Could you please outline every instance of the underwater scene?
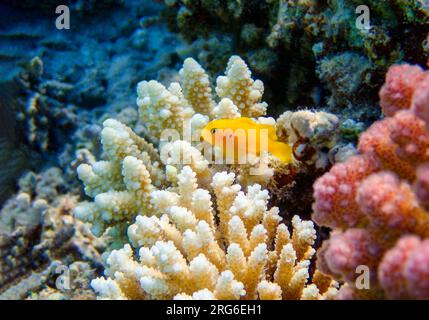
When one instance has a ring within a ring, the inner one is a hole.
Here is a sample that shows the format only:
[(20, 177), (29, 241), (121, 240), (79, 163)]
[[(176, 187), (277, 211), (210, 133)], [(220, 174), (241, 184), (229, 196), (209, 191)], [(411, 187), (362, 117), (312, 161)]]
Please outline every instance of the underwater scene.
[(0, 13), (0, 300), (429, 300), (429, 0), (1, 0)]

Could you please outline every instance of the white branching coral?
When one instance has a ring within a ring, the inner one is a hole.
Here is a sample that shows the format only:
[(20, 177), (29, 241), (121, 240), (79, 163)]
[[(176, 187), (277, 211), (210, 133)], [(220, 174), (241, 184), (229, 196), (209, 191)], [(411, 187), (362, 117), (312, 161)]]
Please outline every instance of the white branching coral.
[(179, 72), (180, 77), (184, 95), (191, 105), (195, 112), (208, 115), (211, 113), (214, 107), (214, 102), (212, 99), (212, 90), (210, 86), (209, 78), (202, 67), (192, 58), (187, 58), (184, 62), (182, 69)]
[(189, 142), (181, 140), (177, 140), (175, 141), (164, 145), (161, 150), (161, 157), (163, 162), (166, 166), (167, 178), (172, 182), (176, 181), (178, 172), (186, 165), (190, 166), (196, 173), (201, 183), (211, 178), (212, 172), (209, 167), (209, 161), (205, 159), (201, 152), (191, 145)]
[(273, 166), (265, 166), (257, 176), (249, 172), (260, 163), (224, 165), (211, 164), (208, 155), (200, 150), (199, 141), (189, 141), (184, 137), (161, 139), (165, 129), (173, 129), (182, 134), (197, 134), (211, 119), (247, 117), (254, 117), (256, 122), (274, 125), (275, 119), (261, 117), (266, 113), (266, 103), (262, 102), (263, 82), (251, 79), (251, 74), (243, 60), (235, 56), (229, 60), (225, 76), (218, 77), (215, 90), (221, 102), (214, 101), (208, 77), (199, 64), (192, 59), (187, 59), (179, 73), (181, 79), (167, 88), (155, 81), (143, 81), (137, 85), (139, 118), (156, 142), (157, 148), (133, 132), (131, 128), (113, 119), (105, 120), (101, 134), (104, 160), (78, 166), (78, 175), (85, 187), (85, 194), (94, 200), (81, 203), (75, 210), (76, 217), (91, 224), (93, 233), (98, 236), (107, 232), (114, 240), (105, 255), (105, 277), (93, 280), (92, 287), (101, 299), (331, 299), (335, 294), (337, 284), (310, 267), (316, 235), (313, 223), (295, 216), (291, 222), (291, 230), (283, 223), (277, 207), (269, 207), (269, 192), (265, 189), (273, 173)]
[(128, 225), (138, 213), (146, 212), (150, 208), (149, 195), (156, 185), (161, 185), (165, 179), (159, 156), (155, 148), (144, 140), (133, 133), (131, 129), (113, 119), (104, 121), (104, 128), (101, 134), (101, 139), (106, 160), (96, 162), (92, 165), (83, 164), (78, 167), (78, 175), (85, 185), (85, 191), (88, 196), (94, 198), (94, 202), (85, 202), (76, 207), (75, 212), (76, 217), (92, 224), (91, 231), (99, 237), (108, 227), (120, 228)]
[(217, 95), (221, 98), (229, 98), (238, 108), (242, 116), (251, 117), (258, 117), (266, 114), (267, 104), (261, 101), (264, 90), (264, 86), (261, 80), (253, 80), (251, 77), (251, 72), (244, 61), (239, 56), (232, 56), (229, 61), (226, 70), (225, 76), (219, 76), (216, 81), (217, 85), (216, 90)]
[(215, 118), (222, 119), (232, 119), (239, 118), (241, 115), (239, 111), (237, 106), (229, 99), (227, 98), (223, 98), (219, 103), (213, 110), (213, 114)]
[[(189, 166), (196, 175), (198, 183), (205, 188), (210, 184), (213, 174), (208, 161), (192, 143), (192, 133), (197, 134), (207, 124), (211, 117), (241, 117), (240, 111), (233, 101), (241, 101), (241, 112), (248, 115), (254, 109), (261, 97), (263, 85), (250, 79), (250, 72), (244, 62), (239, 57), (231, 57), (225, 77), (221, 77), (219, 91), (233, 100), (225, 98), (215, 107), (209, 79), (201, 66), (193, 58), (186, 59), (180, 73), (180, 83), (173, 83), (167, 88), (156, 81), (141, 81), (137, 87), (137, 104), (139, 108), (139, 117), (155, 142), (160, 141), (159, 151), (151, 144), (134, 133), (132, 129), (114, 119), (104, 121), (101, 136), (104, 160), (90, 164), (83, 164), (78, 167), (78, 175), (84, 184), (86, 194), (95, 201), (80, 204), (76, 209), (76, 216), (83, 221), (91, 223), (94, 234), (100, 235), (108, 228), (114, 227), (113, 234), (123, 234), (122, 230), (139, 214), (145, 214), (150, 208), (148, 194), (155, 189), (178, 183), (178, 174), (185, 166)], [(190, 131), (190, 141), (181, 136), (167, 143), (159, 140), (166, 128), (180, 134)]]
[(292, 221), (293, 231), (291, 236), (285, 224), (280, 223), (282, 219), (276, 206), (268, 210), (269, 193), (258, 185), (249, 186), (246, 193), (240, 190), (240, 186), (234, 183), (235, 178), (233, 173), (220, 172), (214, 175), (212, 181), (213, 192), (199, 188), (196, 182), (196, 175), (190, 167), (184, 167), (178, 176), (178, 186), (169, 190), (157, 190), (150, 193), (153, 216), (138, 215), (134, 223), (128, 227), (128, 236), (132, 245), (138, 254), (136, 260), (131, 246), (127, 244), (121, 249), (112, 251), (107, 260), (106, 278), (97, 278), (92, 285), (101, 299), (123, 298), (158, 299), (301, 299), (320, 299), (331, 298), (336, 291), (334, 282), (326, 283), (327, 279), (315, 274), (313, 283), (309, 283), (309, 271), (310, 261), (315, 251), (312, 247), (316, 238), (314, 227), (312, 221), (303, 221), (296, 215)]
[(267, 104), (261, 101), (264, 89), (262, 81), (252, 79), (250, 71), (245, 62), (238, 56), (232, 56), (228, 63), (225, 76), (218, 76), (215, 90), (220, 100), (217, 106), (213, 96), (209, 78), (202, 67), (193, 58), (187, 58), (179, 72), (179, 83), (174, 82), (167, 88), (159, 82), (153, 80), (140, 82), (137, 87), (137, 104), (139, 108), (139, 117), (151, 134), (155, 141), (159, 140), (164, 129), (173, 129), (181, 133), (187, 126), (193, 115), (197, 114), (215, 118), (236, 118), (242, 116), (253, 117), (257, 118), (266, 114)]
[(181, 87), (178, 83), (172, 83), (167, 90), (161, 83), (152, 80), (150, 81), (143, 81), (138, 84), (137, 89), (137, 104), (139, 108), (139, 113), (140, 117), (147, 128), (156, 139), (160, 138), (161, 134), (164, 129), (172, 129), (182, 131), (184, 121), (192, 116), (193, 110), (183, 95)]

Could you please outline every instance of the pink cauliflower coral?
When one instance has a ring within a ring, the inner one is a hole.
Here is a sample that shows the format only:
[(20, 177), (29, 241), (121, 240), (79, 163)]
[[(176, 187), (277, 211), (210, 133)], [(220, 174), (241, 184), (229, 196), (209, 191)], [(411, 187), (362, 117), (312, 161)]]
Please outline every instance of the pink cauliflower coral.
[[(386, 82), (380, 91), (380, 103), (386, 118), (375, 123), (361, 135), (358, 146), (359, 154), (333, 166), (330, 171), (317, 180), (314, 185), (313, 219), (317, 223), (334, 229), (330, 239), (324, 243), (318, 254), (318, 263), (321, 270), (348, 284), (340, 294), (340, 298), (372, 297), (429, 299), (429, 196), (429, 71), (423, 71), (420, 67), (403, 64), (391, 67), (386, 76)], [(360, 265), (366, 265), (370, 271), (371, 287), (367, 294), (358, 291), (354, 282), (357, 275), (356, 268)]]
[(372, 173), (378, 171), (378, 163), (371, 155), (359, 155), (351, 158), (345, 163), (338, 163), (326, 174), (316, 181), (314, 185), (314, 195), (317, 200), (314, 205), (314, 212), (313, 219), (316, 223), (334, 228), (341, 227), (356, 226), (364, 220), (364, 216), (360, 210), (358, 204), (355, 200), (356, 191), (359, 184), (362, 180)]
[(380, 264), (378, 272), (380, 283), (389, 298), (396, 299), (404, 298), (429, 299), (429, 239), (421, 241), (418, 237), (412, 236), (403, 236), (393, 248), (386, 252)]
[(429, 122), (429, 74), (426, 75), (417, 85), (413, 96), (411, 105), (411, 109), (414, 113), (428, 124)]
[(428, 226), (429, 220), (429, 214), (419, 205), (410, 185), (408, 183), (400, 181), (397, 176), (389, 172), (381, 172), (372, 175), (363, 181), (359, 186), (356, 198), (356, 202), (360, 204), (360, 209), (366, 216), (370, 222), (369, 227), (376, 232), (381, 232), (385, 235), (389, 235), (389, 233), (401, 232), (411, 232), (423, 236), (429, 236), (429, 230)]
[(386, 75), (386, 81), (379, 93), (380, 99), (380, 104), (384, 114), (390, 116), (394, 115), (397, 111), (409, 108), (413, 94), (417, 84), (419, 83), (424, 76), (424, 71), (419, 67), (406, 64), (391, 66)]
[(383, 248), (376, 242), (371, 233), (364, 229), (359, 229), (353, 228), (343, 232), (333, 232), (327, 246), (324, 247), (320, 250), (319, 255), (318, 268), (323, 272), (327, 269), (332, 273), (344, 276), (344, 279), (350, 282), (354, 282), (359, 274), (356, 271), (356, 266), (363, 265), (367, 265), (373, 272), (370, 273), (374, 278), (376, 269), (378, 263), (377, 258), (380, 254)]
[(429, 209), (429, 162), (418, 167), (416, 173), (416, 180), (415, 180), (413, 188), (419, 202), (424, 208)]

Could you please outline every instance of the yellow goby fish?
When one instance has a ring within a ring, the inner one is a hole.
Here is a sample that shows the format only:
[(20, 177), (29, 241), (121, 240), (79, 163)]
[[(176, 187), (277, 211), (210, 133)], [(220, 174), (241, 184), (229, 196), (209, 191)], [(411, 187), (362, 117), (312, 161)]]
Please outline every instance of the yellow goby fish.
[(244, 117), (233, 119), (219, 119), (209, 122), (204, 128), (201, 133), (201, 139), (213, 146), (223, 147), (223, 154), (234, 154), (235, 163), (237, 163), (238, 155), (242, 154), (259, 156), (263, 150), (268, 152), (284, 163), (292, 163), (292, 147), (286, 143), (279, 142), (276, 134), (275, 125), (259, 124), (252, 119)]

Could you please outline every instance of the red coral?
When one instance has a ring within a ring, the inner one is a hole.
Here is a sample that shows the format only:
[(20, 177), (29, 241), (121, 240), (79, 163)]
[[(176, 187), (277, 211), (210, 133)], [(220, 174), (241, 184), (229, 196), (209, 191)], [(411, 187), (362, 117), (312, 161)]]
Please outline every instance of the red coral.
[(413, 189), (418, 199), (419, 203), (427, 209), (429, 208), (429, 164), (427, 163), (418, 167), (416, 172), (416, 176), (417, 176), (413, 186)]
[(380, 100), (380, 104), (384, 114), (387, 116), (393, 116), (397, 111), (409, 108), (416, 85), (421, 81), (425, 74), (423, 70), (419, 67), (406, 64), (392, 66), (386, 74), (386, 81), (379, 93)]
[(398, 241), (395, 247), (386, 252), (383, 259), (380, 264), (378, 274), (381, 286), (383, 287), (389, 298), (394, 299), (414, 298), (415, 299), (429, 299), (429, 240), (421, 241), (418, 237), (412, 236), (405, 236)]
[(411, 111), (400, 111), (393, 118), (391, 133), (391, 138), (398, 147), (397, 151), (398, 157), (402, 158), (414, 167), (421, 163), (429, 160), (429, 155), (428, 151), (429, 147), (429, 133), (426, 128), (426, 123), (418, 117)]
[[(426, 211), (429, 205), (429, 74), (416, 66), (400, 65), (391, 67), (386, 77), (386, 83), (380, 91), (381, 106), (387, 117), (375, 123), (360, 136), (358, 147), (360, 155), (350, 158), (345, 163), (336, 165), (314, 183), (314, 194), (315, 200), (313, 218), (316, 223), (336, 229), (333, 236), (322, 247), (318, 255), (322, 271), (349, 282), (341, 297), (347, 298), (377, 295), (382, 292), (389, 298), (411, 297), (425, 299), (429, 299), (429, 213)], [(353, 272), (358, 265), (367, 263), (370, 268), (378, 273), (368, 294), (355, 291)]]
[(429, 142), (429, 133), (425, 127), (425, 123), (410, 111), (400, 111), (392, 117), (389, 117), (375, 123), (366, 131), (361, 136), (359, 140), (358, 148), (361, 153), (372, 153), (381, 161), (383, 168), (394, 171), (401, 177), (410, 180), (415, 179), (415, 169), (416, 165), (429, 160), (428, 154)]
[(338, 163), (334, 165), (330, 171), (316, 181), (314, 185), (314, 197), (317, 199), (313, 206), (314, 214), (312, 218), (316, 223), (334, 228), (341, 227), (353, 227), (363, 222), (364, 217), (359, 208), (359, 206), (355, 201), (356, 188), (363, 179), (378, 169), (378, 164), (371, 155), (359, 155), (351, 158), (345, 163)]
[(410, 255), (405, 265), (404, 271), (404, 275), (408, 285), (407, 285), (409, 294), (418, 299), (422, 299), (429, 300), (429, 240), (424, 240)]
[(417, 86), (414, 93), (412, 100), (411, 109), (416, 115), (422, 119), (427, 123), (429, 123), (429, 74), (426, 75), (420, 82)]
[(382, 232), (387, 229), (393, 233), (394, 229), (404, 232), (410, 232), (425, 236), (429, 231), (427, 227), (429, 216), (424, 209), (419, 206), (416, 198), (411, 187), (408, 183), (400, 181), (394, 174), (387, 172), (382, 172), (371, 175), (360, 184), (358, 188), (356, 200), (360, 205), (360, 209), (368, 216), (372, 228), (381, 229)]
[[(359, 275), (356, 269), (358, 265), (364, 265), (368, 267), (370, 271), (370, 275), (375, 276), (378, 263), (378, 258), (382, 251), (382, 247), (376, 242), (371, 233), (364, 229), (349, 229), (344, 232), (334, 232), (331, 237), (324, 250), (318, 253), (318, 259), (323, 260), (326, 265), (333, 274), (340, 275), (340, 279), (350, 282), (354, 282)], [(373, 277), (372, 282), (376, 281)]]

